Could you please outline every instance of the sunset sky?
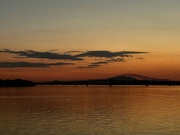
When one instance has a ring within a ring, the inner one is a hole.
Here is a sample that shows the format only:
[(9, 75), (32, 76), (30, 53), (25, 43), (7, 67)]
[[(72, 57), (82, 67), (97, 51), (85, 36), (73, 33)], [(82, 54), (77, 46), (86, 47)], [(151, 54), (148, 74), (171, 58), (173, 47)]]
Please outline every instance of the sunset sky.
[(127, 73), (139, 74), (152, 77), (176, 80), (180, 80), (180, 0), (0, 0), (0, 79), (14, 79), (18, 78), (36, 81), (63, 80), (72, 80), (98, 78), (104, 78)]

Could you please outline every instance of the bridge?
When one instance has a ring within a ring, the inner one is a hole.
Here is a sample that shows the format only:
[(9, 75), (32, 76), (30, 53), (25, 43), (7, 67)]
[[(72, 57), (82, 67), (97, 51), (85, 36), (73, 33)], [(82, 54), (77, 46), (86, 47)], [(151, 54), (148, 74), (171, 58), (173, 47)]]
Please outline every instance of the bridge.
[(95, 79), (83, 80), (65, 81), (58, 81), (46, 82), (36, 83), (36, 85), (64, 85), (62, 86), (69, 85), (87, 85), (85, 86), (92, 85), (110, 85), (108, 86), (117, 85), (147, 85), (145, 86), (152, 85), (180, 85), (180, 81), (171, 81), (167, 79), (162, 79), (149, 77), (137, 74), (123, 74), (119, 75), (107, 78), (101, 79)]
[(168, 79), (161, 79), (149, 77), (137, 74), (123, 74), (119, 75), (108, 78), (110, 80), (122, 79), (123, 81), (123, 78), (133, 78), (138, 80), (142, 80), (155, 81), (168, 81)]

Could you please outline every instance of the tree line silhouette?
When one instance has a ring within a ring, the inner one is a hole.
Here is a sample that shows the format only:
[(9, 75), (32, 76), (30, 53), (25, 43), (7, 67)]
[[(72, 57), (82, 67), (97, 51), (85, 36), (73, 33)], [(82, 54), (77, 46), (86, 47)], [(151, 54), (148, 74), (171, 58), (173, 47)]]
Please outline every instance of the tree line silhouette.
[(32, 81), (24, 80), (20, 79), (16, 79), (14, 80), (0, 80), (0, 87), (25, 87), (36, 86), (36, 84)]

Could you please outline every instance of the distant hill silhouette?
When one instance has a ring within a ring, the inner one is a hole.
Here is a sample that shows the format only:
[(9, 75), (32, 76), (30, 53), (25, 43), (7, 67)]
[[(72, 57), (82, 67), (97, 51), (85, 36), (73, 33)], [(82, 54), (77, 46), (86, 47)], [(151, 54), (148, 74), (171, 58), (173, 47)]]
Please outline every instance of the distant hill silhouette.
[(28, 87), (35, 86), (35, 83), (31, 81), (19, 79), (14, 79), (16, 80), (0, 80), (0, 87)]

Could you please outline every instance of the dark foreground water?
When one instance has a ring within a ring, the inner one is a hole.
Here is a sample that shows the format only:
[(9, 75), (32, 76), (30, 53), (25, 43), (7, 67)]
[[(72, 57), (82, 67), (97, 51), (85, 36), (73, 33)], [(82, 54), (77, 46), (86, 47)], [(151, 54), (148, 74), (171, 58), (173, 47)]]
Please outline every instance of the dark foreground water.
[(115, 86), (111, 87), (105, 86), (88, 86), (90, 87), (81, 86), (48, 87), (18, 88), (0, 88), (0, 134), (5, 135), (176, 135), (180, 134), (180, 87), (151, 86), (147, 87), (143, 86)]

